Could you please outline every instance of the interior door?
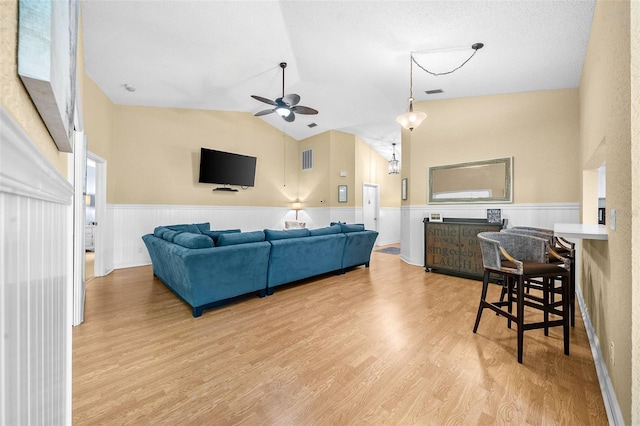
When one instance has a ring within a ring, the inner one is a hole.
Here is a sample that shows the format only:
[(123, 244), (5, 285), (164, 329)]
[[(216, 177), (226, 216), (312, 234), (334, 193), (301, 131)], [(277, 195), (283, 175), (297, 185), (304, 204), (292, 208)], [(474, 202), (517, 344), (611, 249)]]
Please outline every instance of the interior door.
[(379, 186), (374, 184), (365, 184), (363, 186), (363, 222), (365, 226), (365, 229), (379, 231), (378, 219), (379, 215)]

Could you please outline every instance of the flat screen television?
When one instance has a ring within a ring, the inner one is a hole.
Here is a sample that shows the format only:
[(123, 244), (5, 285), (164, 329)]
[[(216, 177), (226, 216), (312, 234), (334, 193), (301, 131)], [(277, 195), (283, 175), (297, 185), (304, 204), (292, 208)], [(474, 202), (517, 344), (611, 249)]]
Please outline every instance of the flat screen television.
[(213, 183), (227, 185), (234, 185), (248, 187), (253, 187), (255, 181), (256, 157), (248, 156), (203, 148), (201, 148), (199, 179), (199, 183)]

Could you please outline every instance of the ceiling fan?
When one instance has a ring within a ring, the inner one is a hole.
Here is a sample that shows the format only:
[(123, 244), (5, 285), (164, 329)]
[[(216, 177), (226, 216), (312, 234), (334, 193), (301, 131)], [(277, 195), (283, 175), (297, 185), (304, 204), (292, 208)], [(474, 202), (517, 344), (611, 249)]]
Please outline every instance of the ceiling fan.
[(274, 101), (257, 95), (251, 95), (252, 98), (273, 106), (275, 108), (260, 111), (254, 115), (257, 116), (263, 116), (275, 112), (287, 122), (294, 122), (296, 113), (301, 114), (313, 115), (318, 114), (317, 110), (305, 106), (297, 105), (300, 100), (300, 96), (296, 94), (289, 94), (285, 96), (284, 92), (285, 70), (287, 63), (281, 61), (280, 66), (282, 69), (282, 96), (278, 98)]

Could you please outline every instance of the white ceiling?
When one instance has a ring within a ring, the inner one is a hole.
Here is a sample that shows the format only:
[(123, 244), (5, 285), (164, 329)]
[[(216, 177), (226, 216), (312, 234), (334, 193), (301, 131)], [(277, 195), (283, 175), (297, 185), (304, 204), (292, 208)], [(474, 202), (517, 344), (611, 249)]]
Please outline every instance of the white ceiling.
[[(82, 0), (85, 71), (115, 104), (255, 112), (269, 108), (249, 95), (257, 95), (272, 99), (281, 96), (282, 75), (279, 62), (287, 62), (285, 92), (301, 95), (300, 105), (317, 108), (319, 115), (297, 115), (295, 122), (287, 123), (273, 113), (260, 118), (298, 140), (330, 130), (337, 130), (354, 134), (390, 159), (392, 142), (401, 143), (400, 128), (394, 119), (408, 108), (410, 51), (421, 65), (434, 72), (448, 71), (459, 65), (472, 54), (471, 44), (481, 42), (486, 45), (464, 67), (449, 75), (434, 77), (414, 66), (413, 90), (416, 101), (578, 87), (596, 0), (461, 1), (289, 1)], [(427, 95), (424, 90), (443, 89), (443, 94)], [(125, 91), (124, 84), (134, 84), (136, 92)], [(429, 117), (421, 126), (428, 126)]]

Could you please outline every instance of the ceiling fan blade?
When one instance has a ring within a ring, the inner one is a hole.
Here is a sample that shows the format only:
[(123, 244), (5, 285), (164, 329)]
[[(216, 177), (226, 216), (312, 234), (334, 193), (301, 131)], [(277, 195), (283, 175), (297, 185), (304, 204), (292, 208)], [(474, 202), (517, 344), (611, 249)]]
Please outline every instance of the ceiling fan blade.
[(274, 112), (276, 110), (272, 109), (268, 109), (266, 110), (262, 110), (255, 114), (255, 116), (261, 116), (269, 114)]
[(281, 99), (290, 106), (294, 106), (297, 105), (300, 100), (300, 96), (296, 94), (288, 94)]
[(295, 119), (295, 115), (292, 110), (292, 112), (287, 116), (282, 118), (286, 121), (289, 122), (293, 122)]
[(271, 105), (275, 106), (277, 105), (275, 101), (259, 96), (255, 95), (251, 95), (251, 97), (257, 100), (265, 103)]
[(304, 106), (296, 106), (291, 108), (292, 111), (296, 113), (302, 114), (313, 115), (318, 114), (318, 111), (312, 108)]

